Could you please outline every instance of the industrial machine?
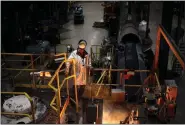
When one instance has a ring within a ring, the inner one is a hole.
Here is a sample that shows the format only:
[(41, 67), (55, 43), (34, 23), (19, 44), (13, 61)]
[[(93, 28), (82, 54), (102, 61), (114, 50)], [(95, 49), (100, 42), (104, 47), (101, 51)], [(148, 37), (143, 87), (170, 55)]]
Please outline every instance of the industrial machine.
[(83, 25), (84, 21), (83, 8), (81, 5), (77, 5), (79, 6), (76, 6), (74, 13), (74, 24), (80, 23), (81, 24), (82, 23)]
[[(92, 65), (94, 63), (93, 71), (98, 71), (98, 73), (94, 72), (94, 76), (100, 76), (100, 78), (94, 80), (98, 83), (93, 85), (99, 85), (97, 92), (92, 98), (102, 98), (104, 101), (109, 99), (114, 100), (116, 104), (118, 101), (127, 102), (127, 104), (133, 103), (136, 105), (130, 112), (125, 119), (119, 121), (122, 124), (135, 124), (158, 123), (168, 123), (175, 118), (176, 110), (177, 85), (174, 80), (166, 80), (162, 85), (158, 77), (158, 61), (160, 42), (161, 37), (164, 37), (165, 41), (168, 45), (172, 51), (179, 62), (182, 68), (185, 66), (185, 61), (183, 55), (179, 51), (174, 43), (175, 43), (164, 28), (159, 24), (157, 35), (156, 49), (155, 56), (151, 49), (151, 42), (148, 33), (149, 33), (148, 22), (143, 21), (140, 23), (135, 22), (133, 16), (129, 12), (129, 4), (128, 11), (124, 7), (120, 8), (121, 10), (121, 14), (128, 18), (120, 18), (119, 31), (118, 35), (117, 42), (110, 40), (104, 40), (103, 46), (99, 48), (99, 53), (97, 53), (97, 47), (91, 47), (96, 49), (91, 54), (93, 57), (92, 61)], [(105, 89), (101, 86), (110, 86), (108, 95), (105, 94)], [(113, 45), (114, 49), (111, 54), (107, 54), (111, 51), (107, 48)], [(111, 59), (110, 63), (109, 63), (103, 59)], [(146, 25), (142, 28), (134, 24), (139, 24), (139, 26)], [(113, 112), (111, 117), (110, 115), (109, 119), (113, 118)], [(142, 35), (141, 31), (144, 31), (144, 35)], [(111, 55), (110, 57), (107, 55)], [(104, 78), (104, 74), (106, 74)], [(102, 91), (99, 90), (103, 89)], [(125, 13), (128, 12), (128, 14)], [(113, 109), (116, 110), (116, 108)]]
[[(32, 49), (27, 49), (30, 54), (21, 54), (3, 53), (0, 55), (23, 56), (27, 56), (31, 61), (27, 59), (22, 61), (30, 62), (24, 67), (20, 68), (4, 67), (2, 67), (3, 71), (7, 70), (12, 71), (15, 82), (15, 92), (1, 92), (2, 95), (18, 95), (16, 96), (4, 96), (2, 100), (3, 104), (3, 109), (1, 113), (2, 123), (51, 123), (58, 124), (69, 123), (92, 124), (105, 124), (109, 123), (118, 124), (139, 124), (162, 123), (168, 123), (175, 118), (177, 104), (178, 87), (174, 79), (163, 79), (163, 83), (159, 80), (158, 65), (160, 46), (162, 42), (160, 42), (161, 37), (162, 37), (174, 54), (183, 70), (185, 70), (185, 60), (174, 43), (175, 43), (162, 25), (158, 25), (155, 55), (151, 49), (151, 45), (143, 44), (143, 39), (147, 41), (149, 37), (142, 37), (139, 29), (137, 25), (142, 24), (134, 21), (133, 15), (127, 12), (126, 17), (122, 12), (125, 18), (120, 17), (117, 35), (108, 34), (112, 37), (104, 38), (101, 45), (92, 45), (91, 47), (90, 54), (91, 66), (87, 63), (83, 65), (84, 70), (81, 70), (82, 78), (85, 82), (85, 86), (77, 86), (77, 79), (76, 70), (75, 59), (67, 60), (68, 55), (73, 50), (72, 46), (67, 45), (67, 52), (56, 54), (43, 54), (44, 50), (37, 49), (37, 53), (32, 53)], [(65, 63), (69, 61), (71, 62), (71, 72), (67, 75), (64, 73), (65, 69)], [(48, 57), (43, 64), (37, 63), (37, 60), (41, 59), (42, 55)], [(83, 15), (83, 10), (80, 6), (77, 10), (82, 17)], [(47, 48), (48, 42), (40, 44), (38, 48), (43, 46)], [(22, 82), (17, 80), (18, 76), (27, 80)], [(123, 9), (127, 9), (123, 7), (120, 11), (126, 13)], [(12, 106), (13, 101), (17, 107)], [(148, 32), (146, 26), (144, 31)], [(46, 97), (47, 103), (43, 101)], [(22, 120), (24, 117), (27, 121)], [(20, 99), (24, 102), (19, 101)], [(81, 90), (83, 90), (81, 95)]]
[[(178, 89), (175, 80), (165, 80), (164, 85), (159, 82), (157, 70), (157, 60), (158, 56), (157, 55), (159, 50), (157, 48), (156, 51), (153, 66), (151, 69), (147, 69), (146, 64), (144, 57), (144, 53), (142, 49), (141, 41), (136, 29), (134, 27), (132, 23), (127, 23), (122, 27), (124, 27), (122, 31), (120, 31), (120, 41), (119, 45), (113, 53), (111, 58), (104, 54), (105, 59), (112, 59), (116, 60), (117, 55), (117, 69), (111, 69), (116, 64), (111, 61), (107, 60), (109, 63), (106, 62), (103, 57), (102, 58), (103, 53), (108, 53), (110, 49), (107, 49), (108, 45), (104, 45), (102, 48), (103, 52), (99, 54), (100, 56), (98, 61), (104, 63), (98, 63), (99, 65), (95, 67), (91, 70), (100, 71), (94, 76), (100, 76), (100, 79), (94, 81), (99, 81), (94, 85), (99, 85), (98, 92), (91, 98), (102, 98), (104, 101), (108, 99), (107, 95), (110, 100), (118, 101), (122, 101), (122, 105), (124, 104), (123, 102), (127, 102), (128, 104), (133, 103), (138, 105), (128, 112), (132, 112), (126, 118), (120, 121), (121, 124), (134, 124), (157, 123), (170, 123), (171, 120), (175, 118), (176, 110), (176, 103), (177, 93)], [(172, 41), (170, 37), (162, 26), (160, 25), (158, 29), (158, 34), (161, 34), (165, 39), (167, 43), (170, 47), (176, 56), (180, 63), (182, 67), (185, 67), (184, 59), (182, 55), (178, 51)], [(116, 86), (115, 88), (111, 87), (108, 95), (103, 94), (105, 90), (100, 91), (101, 87), (100, 84), (105, 85)], [(117, 72), (116, 76), (115, 74), (109, 72)], [(108, 79), (100, 81), (101, 78)], [(159, 46), (159, 42), (156, 42), (157, 46)], [(97, 96), (98, 94), (103, 96)], [(92, 60), (96, 63), (97, 61)], [(106, 75), (103, 77), (104, 73)], [(115, 76), (117, 79), (115, 81)]]

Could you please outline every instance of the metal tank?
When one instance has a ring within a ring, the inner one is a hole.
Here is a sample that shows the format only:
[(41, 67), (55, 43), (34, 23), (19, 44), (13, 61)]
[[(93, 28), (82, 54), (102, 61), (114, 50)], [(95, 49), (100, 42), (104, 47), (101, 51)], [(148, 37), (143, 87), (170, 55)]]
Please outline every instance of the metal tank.
[[(142, 41), (139, 35), (138, 29), (135, 25), (132, 19), (132, 17), (131, 15), (127, 15), (127, 17), (125, 21), (120, 21), (120, 25), (118, 39), (118, 50), (116, 56), (117, 54), (117, 68), (120, 69), (131, 69), (133, 70), (146, 69), (144, 60), (144, 56), (141, 43)], [(123, 79), (121, 87), (127, 94), (127, 99), (131, 101), (131, 100), (136, 101), (136, 93), (139, 89), (141, 87), (125, 87), (125, 85), (141, 85), (146, 77), (147, 76), (146, 73), (135, 73), (135, 75), (129, 79), (127, 79), (121, 78)], [(120, 75), (121, 74), (117, 73), (117, 84), (120, 84)]]

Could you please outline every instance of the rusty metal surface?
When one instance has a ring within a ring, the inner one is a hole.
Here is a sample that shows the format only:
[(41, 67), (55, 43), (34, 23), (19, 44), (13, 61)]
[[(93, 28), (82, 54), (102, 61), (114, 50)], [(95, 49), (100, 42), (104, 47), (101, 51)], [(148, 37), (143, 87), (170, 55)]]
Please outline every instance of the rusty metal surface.
[(185, 69), (185, 65), (184, 60), (185, 60), (183, 56), (180, 52), (178, 48), (174, 43), (175, 43), (173, 39), (171, 37), (166, 31), (163, 27), (162, 25), (159, 25), (157, 33), (156, 48), (154, 62), (154, 70), (158, 68), (159, 53), (160, 49), (160, 38), (161, 36), (164, 37), (165, 41), (168, 45), (171, 50), (177, 59), (180, 63), (183, 69)]

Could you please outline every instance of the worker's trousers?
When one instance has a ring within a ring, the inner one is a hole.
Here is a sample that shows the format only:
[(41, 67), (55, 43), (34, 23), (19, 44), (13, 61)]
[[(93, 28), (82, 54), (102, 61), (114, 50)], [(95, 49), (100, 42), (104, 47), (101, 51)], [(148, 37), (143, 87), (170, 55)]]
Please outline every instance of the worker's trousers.
[[(85, 89), (85, 85), (79, 85), (81, 86), (77, 86), (77, 90), (78, 98), (81, 98), (83, 94)], [(72, 89), (72, 93), (75, 93), (75, 86), (73, 86)], [(74, 94), (73, 94), (74, 96), (76, 95)]]

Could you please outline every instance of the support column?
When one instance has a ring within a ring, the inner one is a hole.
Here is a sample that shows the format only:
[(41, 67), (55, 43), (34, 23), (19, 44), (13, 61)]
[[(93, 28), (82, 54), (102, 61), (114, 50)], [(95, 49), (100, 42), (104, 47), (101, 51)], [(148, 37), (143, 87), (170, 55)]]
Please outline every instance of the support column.
[[(162, 84), (164, 82), (162, 81), (166, 78), (167, 72), (168, 61), (169, 51), (169, 47), (162, 36), (160, 37), (162, 37), (160, 43), (159, 61), (159, 67), (158, 65), (159, 71), (159, 80), (160, 80)], [(170, 35), (171, 33), (172, 26), (173, 14), (173, 6), (174, 2), (169, 2), (165, 1), (164, 3), (163, 1), (162, 17), (162, 25), (166, 30)]]

